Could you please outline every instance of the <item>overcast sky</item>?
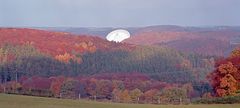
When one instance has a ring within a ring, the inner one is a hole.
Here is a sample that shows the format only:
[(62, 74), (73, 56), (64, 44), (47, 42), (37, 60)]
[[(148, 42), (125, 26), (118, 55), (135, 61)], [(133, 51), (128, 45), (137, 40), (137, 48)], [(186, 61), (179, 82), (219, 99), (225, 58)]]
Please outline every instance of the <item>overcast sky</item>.
[(4, 27), (7, 26), (49, 27), (121, 27), (138, 26), (161, 25), (170, 25), (193, 26), (215, 26), (219, 25), (240, 26), (240, 0), (0, 0), (0, 26)]

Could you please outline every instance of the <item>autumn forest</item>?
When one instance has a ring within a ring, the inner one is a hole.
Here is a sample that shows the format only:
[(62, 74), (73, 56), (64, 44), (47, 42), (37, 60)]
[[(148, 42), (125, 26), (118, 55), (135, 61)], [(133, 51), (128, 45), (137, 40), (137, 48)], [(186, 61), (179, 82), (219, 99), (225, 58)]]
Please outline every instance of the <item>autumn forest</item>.
[(236, 43), (232, 44), (240, 35), (239, 29), (228, 28), (223, 30), (204, 28), (206, 29), (194, 28), (167, 27), (167, 29), (159, 27), (149, 27), (147, 28), (135, 29), (131, 31), (133, 37), (118, 43), (108, 41), (97, 34), (79, 34), (75, 32), (67, 31), (45, 29), (15, 28), (0, 28), (0, 92), (4, 93), (45, 97), (69, 99), (82, 99), (107, 102), (106, 101), (125, 103), (129, 103), (172, 104), (207, 103), (240, 103), (240, 49)]

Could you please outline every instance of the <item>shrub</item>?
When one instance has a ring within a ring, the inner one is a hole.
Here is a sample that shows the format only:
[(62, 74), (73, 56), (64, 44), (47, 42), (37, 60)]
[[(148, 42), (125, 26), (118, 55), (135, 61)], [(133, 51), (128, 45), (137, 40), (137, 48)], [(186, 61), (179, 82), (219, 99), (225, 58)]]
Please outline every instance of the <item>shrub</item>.
[(193, 101), (193, 103), (198, 104), (229, 104), (240, 103), (240, 96), (229, 96), (225, 97), (220, 97), (209, 99), (204, 98), (206, 99), (200, 99)]

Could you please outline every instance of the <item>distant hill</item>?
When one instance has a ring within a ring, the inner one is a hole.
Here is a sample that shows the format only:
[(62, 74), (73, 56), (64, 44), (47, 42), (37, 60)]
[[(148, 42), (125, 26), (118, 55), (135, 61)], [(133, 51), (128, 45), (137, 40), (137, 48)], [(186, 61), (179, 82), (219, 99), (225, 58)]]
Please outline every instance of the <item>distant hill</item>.
[(97, 36), (103, 38), (105, 38), (106, 35), (113, 30), (115, 29), (113, 28), (108, 27), (104, 28), (100, 28), (88, 27), (84, 28), (86, 27), (39, 27), (34, 29), (48, 30), (47, 31), (63, 32), (67, 32), (73, 34), (82, 35), (86, 35)]
[(85, 35), (76, 35), (68, 33), (60, 32), (53, 32), (41, 30), (22, 28), (0, 28), (0, 45), (7, 44), (17, 44), (15, 45), (23, 44), (27, 44), (25, 43), (31, 44), (40, 50), (51, 55), (55, 55), (67, 53), (77, 52), (82, 53), (87, 52), (91, 52), (97, 50), (105, 50), (122, 49), (120, 48), (126, 49), (130, 48), (130, 45), (124, 44), (119, 43), (119, 44), (102, 39), (98, 37), (96, 37)]
[[(225, 26), (205, 27), (186, 27), (171, 25), (159, 25), (155, 26), (141, 27), (136, 27), (122, 28), (128, 30), (131, 34), (131, 38), (128, 39), (124, 41), (124, 42), (132, 44), (145, 45), (164, 45), (178, 50), (183, 51), (198, 53), (208, 55), (212, 55), (223, 56), (227, 54), (234, 48), (238, 45), (236, 41), (240, 36), (240, 27)], [(53, 28), (37, 28), (52, 31), (56, 31), (67, 32), (75, 34), (87, 34), (92, 36), (96, 36), (101, 38), (105, 38), (105, 37), (109, 32), (119, 28), (112, 28), (108, 27), (102, 28), (96, 28), (92, 27), (88, 28), (72, 28), (64, 27), (60, 28), (56, 27), (51, 27)]]
[(240, 27), (236, 26), (236, 27), (229, 26), (225, 26), (207, 27), (185, 27), (173, 25), (157, 25), (155, 26), (137, 27), (127, 27), (123, 28), (103, 27), (34, 27), (32, 28), (38, 29), (61, 32), (66, 32), (74, 34), (83, 35), (83, 34), (88, 35), (97, 36), (103, 38), (105, 38), (108, 33), (116, 29), (125, 29), (129, 31), (132, 35), (133, 36), (135, 36), (135, 34), (143, 32), (184, 32), (195, 32), (216, 31), (220, 31), (224, 30), (233, 31), (240, 31)]
[[(167, 46), (181, 51), (198, 53), (206, 55), (212, 55), (223, 56), (227, 54), (228, 54), (229, 50), (233, 49), (234, 47), (238, 46), (235, 41), (240, 35), (240, 31), (239, 27), (220, 27), (204, 28), (190, 27), (168, 26), (162, 27), (164, 26), (155, 26), (151, 27), (147, 27), (138, 31), (130, 38), (124, 41), (124, 42), (133, 44), (144, 45), (152, 45), (154, 44)], [(231, 44), (234, 43), (236, 44)]]

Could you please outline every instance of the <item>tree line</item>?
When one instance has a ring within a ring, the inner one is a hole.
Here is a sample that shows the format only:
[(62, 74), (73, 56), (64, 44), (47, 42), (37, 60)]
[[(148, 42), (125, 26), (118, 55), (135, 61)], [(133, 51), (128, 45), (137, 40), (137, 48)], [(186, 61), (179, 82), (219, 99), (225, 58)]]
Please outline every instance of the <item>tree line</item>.
[(53, 97), (57, 98), (78, 99), (85, 99), (99, 101), (110, 101), (114, 102), (135, 103), (143, 103), (164, 104), (168, 103), (175, 104), (186, 104), (190, 102), (192, 98), (199, 97), (199, 93), (194, 87), (191, 83), (181, 84), (174, 84), (163, 82), (158, 81), (150, 78), (146, 75), (139, 73), (129, 73), (127, 74), (120, 73), (116, 74), (104, 74), (91, 76), (73, 77), (66, 77), (62, 76), (50, 77), (49, 78), (36, 76), (32, 77), (24, 77), (20, 78), (18, 82), (14, 81), (10, 81), (6, 83), (0, 85), (0, 92), (19, 94), (36, 96)]

